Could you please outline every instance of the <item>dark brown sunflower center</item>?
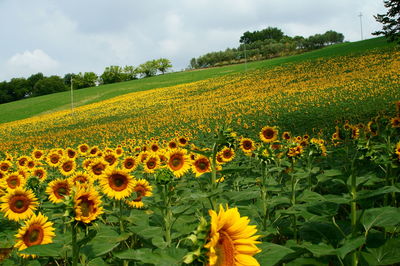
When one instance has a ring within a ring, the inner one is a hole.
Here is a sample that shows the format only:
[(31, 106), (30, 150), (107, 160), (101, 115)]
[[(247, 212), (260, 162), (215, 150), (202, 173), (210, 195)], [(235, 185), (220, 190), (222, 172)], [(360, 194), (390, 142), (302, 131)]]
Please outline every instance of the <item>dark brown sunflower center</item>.
[(29, 161), (27, 166), (29, 167), (27, 168), (32, 168), (36, 165), (35, 164), (33, 161)]
[(128, 178), (124, 175), (116, 173), (114, 174), (112, 174), (109, 178), (109, 184), (112, 189), (116, 191), (122, 191), (126, 189), (128, 185)]
[(170, 143), (169, 142), (169, 146), (172, 150), (173, 149), (177, 147), (177, 144), (174, 142)]
[(62, 167), (65, 172), (70, 172), (73, 168), (73, 163), (69, 161), (65, 163), (64, 163)]
[(14, 189), (18, 186), (20, 185), (20, 181), (18, 177), (16, 176), (10, 176), (12, 177), (8, 178), (7, 183), (10, 188)]
[(206, 171), (208, 169), (209, 165), (209, 164), (206, 160), (202, 159), (203, 160), (200, 160), (196, 162), (196, 167), (197, 165), (198, 170), (202, 171)]
[(223, 157), (226, 158), (231, 158), (232, 156), (232, 151), (230, 150), (225, 150), (223, 153)]
[(153, 160), (149, 160), (147, 163), (147, 167), (150, 169), (154, 169), (156, 166), (156, 162)]
[(69, 188), (67, 184), (61, 183), (63, 184), (57, 184), (55, 188), (54, 189), (54, 193), (57, 198), (60, 199), (64, 198), (64, 196), (71, 194), (68, 192), (70, 192)]
[(58, 163), (59, 159), (59, 156), (57, 155), (52, 155), (50, 161), (52, 161), (50, 162), (54, 164)]
[(137, 196), (133, 201), (137, 202), (141, 201), (142, 198), (146, 191), (144, 187), (140, 186), (136, 186), (138, 187), (135, 187), (136, 196)]
[(35, 172), (35, 176), (40, 177), (38, 178), (42, 178), (44, 176), (44, 172), (40, 170), (38, 170)]
[(90, 201), (87, 196), (83, 196), (79, 198), (81, 200), (81, 204), (80, 202), (79, 207), (81, 208), (82, 216), (87, 217), (93, 212), (94, 208), (94, 203), (91, 199)]
[(274, 134), (274, 130), (270, 129), (267, 129), (263, 131), (263, 134), (266, 139), (270, 139), (273, 138)]
[(151, 148), (152, 151), (154, 152), (158, 151), (159, 147), (156, 145), (152, 145)]
[(131, 169), (134, 165), (134, 164), (133, 160), (126, 160), (124, 166), (126, 167), (124, 168)]
[(251, 141), (244, 141), (243, 144), (244, 149), (247, 150), (251, 149), (252, 148), (252, 144)]
[(95, 154), (96, 154), (98, 150), (96, 149), (98, 148), (94, 148), (90, 150), (90, 154), (94, 155)]
[(115, 156), (111, 155), (106, 155), (104, 159), (111, 165), (113, 165), (116, 161), (117, 160)]
[(44, 238), (44, 231), (41, 225), (37, 224), (34, 224), (30, 226), (23, 237), (23, 240), (26, 246), (30, 246), (37, 245), (41, 244)]
[(231, 266), (235, 265), (235, 259), (234, 261), (235, 255), (235, 250), (233, 242), (229, 235), (224, 231), (220, 231), (220, 237), (218, 241), (218, 243), (215, 248), (217, 255), (217, 260), (216, 265), (219, 266)]
[(105, 168), (105, 166), (103, 164), (99, 163), (95, 165), (92, 168), (94, 174), (97, 175), (101, 175), (102, 173)]
[(23, 158), (19, 160), (19, 164), (20, 166), (24, 166), (26, 164), (27, 160), (26, 158)]
[(5, 172), (6, 171), (7, 171), (9, 167), (8, 166), (7, 164), (2, 164), (0, 168), (1, 170)]
[(170, 159), (171, 168), (174, 168), (172, 169), (176, 170), (180, 169), (183, 165), (183, 159), (181, 155), (177, 154), (178, 155), (173, 155)]
[(85, 153), (88, 149), (88, 147), (84, 145), (85, 146), (80, 146), (80, 148), (79, 148), (81, 152)]
[(74, 153), (76, 152), (72, 150), (68, 150), (67, 154), (68, 152), (68, 155), (69, 158), (74, 158), (76, 153)]
[(12, 197), (9, 202), (9, 206), (12, 211), (16, 213), (22, 213), (26, 211), (28, 209), (30, 202), (29, 198), (28, 198), (24, 195), (16, 195)]
[(34, 157), (37, 159), (41, 158), (42, 154), (43, 155), (40, 151), (36, 151), (34, 154)]

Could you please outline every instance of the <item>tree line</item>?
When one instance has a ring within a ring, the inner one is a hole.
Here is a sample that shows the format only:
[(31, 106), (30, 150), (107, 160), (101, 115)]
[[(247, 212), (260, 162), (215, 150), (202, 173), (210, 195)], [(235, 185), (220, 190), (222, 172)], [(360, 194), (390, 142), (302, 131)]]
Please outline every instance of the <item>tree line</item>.
[(239, 39), (240, 44), (238, 48), (228, 48), (224, 51), (212, 52), (190, 60), (189, 69), (194, 69), (225, 65), (245, 62), (245, 60), (250, 61), (261, 60), (276, 57), (290, 55), (312, 50), (321, 48), (328, 45), (343, 42), (344, 38), (343, 34), (331, 30), (321, 34), (316, 34), (308, 37), (298, 36), (291, 37), (284, 34), (283, 31), (275, 27), (269, 27), (259, 31), (248, 32), (247, 30)]
[(127, 66), (123, 67), (114, 65), (105, 68), (102, 74), (98, 76), (95, 72), (71, 73), (66, 74), (62, 77), (54, 75), (46, 77), (41, 73), (32, 74), (29, 78), (13, 78), (9, 81), (0, 82), (0, 104), (27, 98), (39, 96), (69, 90), (72, 84), (73, 89), (79, 89), (96, 86), (102, 84), (109, 84), (118, 82), (134, 80), (140, 78), (154, 76), (160, 73), (165, 74), (172, 66), (170, 60), (165, 58), (159, 58), (161, 59), (151, 60), (144, 63), (135, 68), (134, 66)]

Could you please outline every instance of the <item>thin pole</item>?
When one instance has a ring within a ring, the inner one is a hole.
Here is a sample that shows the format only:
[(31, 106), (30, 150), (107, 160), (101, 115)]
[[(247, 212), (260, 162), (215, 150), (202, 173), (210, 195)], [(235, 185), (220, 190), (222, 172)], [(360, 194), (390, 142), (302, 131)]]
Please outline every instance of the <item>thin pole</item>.
[(73, 100), (73, 79), (71, 75), (71, 83), (70, 81), (71, 85), (71, 91), (70, 89), (71, 93), (71, 113), (73, 113), (73, 107), (74, 109)]
[(362, 16), (363, 16), (361, 12), (360, 13), (359, 15), (358, 15), (360, 19), (360, 23), (361, 35), (361, 40), (363, 40), (363, 33), (362, 20)]
[(246, 40), (245, 38), (244, 44), (244, 48), (245, 62), (245, 70), (247, 73), (247, 60), (246, 45)]

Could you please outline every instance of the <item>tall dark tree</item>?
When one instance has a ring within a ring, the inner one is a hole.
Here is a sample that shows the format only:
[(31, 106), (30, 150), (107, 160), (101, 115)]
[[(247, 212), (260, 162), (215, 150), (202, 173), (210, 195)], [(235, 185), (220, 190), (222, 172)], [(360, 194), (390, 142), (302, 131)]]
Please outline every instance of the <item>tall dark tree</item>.
[(67, 90), (67, 88), (64, 83), (64, 80), (58, 76), (49, 76), (51, 77), (46, 77), (43, 79), (37, 82), (34, 87), (33, 95), (36, 96), (54, 93), (63, 91)]
[(384, 0), (384, 6), (388, 9), (386, 14), (378, 14), (374, 16), (377, 21), (383, 24), (382, 30), (371, 33), (374, 35), (382, 35), (382, 34), (386, 37), (388, 41), (397, 41), (398, 44), (400, 44), (400, 0)]

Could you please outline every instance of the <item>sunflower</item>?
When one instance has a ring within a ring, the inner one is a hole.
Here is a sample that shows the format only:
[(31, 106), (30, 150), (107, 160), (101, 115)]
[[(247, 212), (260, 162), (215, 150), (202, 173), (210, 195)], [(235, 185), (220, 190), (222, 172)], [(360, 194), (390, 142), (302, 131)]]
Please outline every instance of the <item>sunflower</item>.
[(187, 145), (189, 140), (188, 138), (183, 136), (179, 136), (177, 139), (178, 143), (179, 146), (183, 147)]
[(174, 139), (172, 139), (172, 140), (168, 142), (168, 148), (172, 150), (177, 148), (178, 146), (178, 142)]
[(261, 236), (257, 235), (253, 235), (257, 232), (256, 226), (249, 225), (250, 220), (246, 217), (241, 217), (237, 208), (226, 208), (226, 210), (220, 205), (218, 214), (213, 210), (209, 210), (209, 214), (211, 217), (211, 228), (208, 237), (208, 241), (204, 247), (209, 250), (207, 254), (208, 256), (210, 266), (217, 265), (233, 266), (234, 265), (259, 265), (258, 261), (252, 256), (262, 251), (255, 245), (260, 243), (257, 239)]
[(67, 179), (57, 179), (52, 181), (47, 185), (46, 192), (49, 196), (49, 200), (53, 203), (58, 203), (63, 202), (65, 196), (67, 196), (71, 194), (71, 184), (69, 180)]
[(393, 117), (395, 118), (391, 118), (391, 124), (393, 128), (400, 128), (400, 117)]
[(77, 156), (77, 151), (71, 148), (67, 148), (65, 151), (66, 156), (71, 159), (75, 159)]
[(124, 151), (122, 147), (120, 146), (118, 146), (115, 150), (115, 154), (119, 157), (123, 155)]
[(277, 139), (278, 135), (278, 130), (274, 127), (266, 126), (262, 128), (259, 134), (261, 140), (266, 143), (274, 142)]
[(18, 221), (27, 219), (32, 216), (37, 208), (38, 204), (38, 200), (32, 191), (28, 189), (27, 190), (22, 188), (17, 188), (9, 191), (0, 199), (0, 207), (1, 211), (5, 213), (5, 217), (11, 220)]
[(290, 140), (291, 139), (291, 135), (290, 132), (285, 131), (284, 133), (283, 131), (282, 138), (282, 139), (286, 140)]
[(29, 171), (33, 170), (35, 168), (36, 162), (34, 160), (30, 159), (26, 162), (26, 167), (28, 170)]
[(52, 152), (47, 155), (46, 161), (49, 166), (56, 167), (58, 166), (61, 160), (62, 156), (57, 152), (53, 152), (55, 151)]
[(172, 171), (175, 176), (179, 178), (180, 177), (190, 169), (189, 159), (186, 153), (186, 150), (177, 148), (168, 152), (166, 155), (168, 159), (167, 163), (167, 167)]
[(31, 154), (32, 158), (37, 161), (42, 160), (44, 156), (44, 151), (39, 149), (34, 149)]
[(103, 208), (101, 205), (102, 203), (101, 198), (96, 190), (92, 187), (79, 187), (79, 188), (75, 194), (74, 198), (75, 220), (84, 222), (85, 223), (89, 223), (97, 218), (99, 215), (103, 213)]
[(377, 136), (378, 134), (378, 126), (376, 122), (374, 121), (369, 121), (367, 125), (367, 129), (368, 131), (371, 135), (372, 136)]
[(63, 157), (62, 161), (61, 162), (58, 167), (60, 172), (63, 176), (69, 176), (73, 174), (75, 172), (76, 168), (76, 163), (74, 159), (70, 159), (69, 157)]
[(1, 181), (3, 182), (3, 186), (10, 189), (15, 189), (19, 187), (24, 187), (26, 180), (22, 175), (17, 172), (13, 172), (5, 176)]
[(228, 147), (225, 146), (219, 153), (220, 153), (223, 161), (225, 162), (229, 162), (233, 160), (235, 156), (235, 152), (232, 148)]
[(400, 143), (399, 141), (396, 145), (395, 152), (396, 154), (400, 156)]
[(144, 162), (147, 158), (149, 156), (149, 152), (145, 151), (141, 151), (138, 156), (138, 159), (140, 163), (144, 163)]
[(84, 156), (87, 155), (87, 154), (89, 150), (89, 145), (85, 143), (84, 144), (80, 144), (78, 147), (78, 151), (80, 155)]
[(99, 146), (93, 146), (93, 147), (89, 149), (88, 154), (89, 156), (93, 157), (97, 156), (98, 152), (100, 151), (98, 147)]
[(243, 152), (247, 154), (252, 152), (256, 149), (255, 144), (253, 140), (249, 138), (242, 138), (240, 141), (240, 147)]
[(103, 159), (111, 166), (116, 166), (114, 165), (118, 164), (118, 157), (113, 151), (109, 151), (107, 152), (103, 155)]
[(129, 157), (125, 157), (123, 161), (122, 162), (122, 169), (127, 171), (130, 172), (136, 169), (138, 164), (137, 161), (138, 160), (134, 157), (130, 156)]
[(89, 174), (79, 171), (77, 172), (75, 172), (69, 179), (70, 183), (76, 185), (78, 184), (83, 185), (90, 185), (94, 182), (93, 181)]
[[(55, 229), (52, 222), (48, 221), (48, 217), (45, 216), (40, 213), (37, 215), (33, 214), (29, 220), (25, 221), (25, 225), (19, 229), (17, 235), (16, 233), (17, 243), (13, 246), (20, 251), (25, 249), (31, 246), (38, 245), (42, 245), (52, 243), (53, 236), (55, 238), (55, 232), (54, 234)], [(32, 256), (30, 255), (26, 255), (20, 254), (25, 258)], [(32, 257), (36, 257), (33, 254)]]
[(30, 158), (26, 156), (22, 156), (17, 159), (17, 163), (19, 167), (25, 167), (27, 162), (29, 159)]
[(146, 160), (143, 163), (143, 168), (146, 173), (154, 173), (156, 169), (158, 169), (160, 164), (160, 160), (158, 156), (158, 155), (153, 153), (152, 155), (148, 156)]
[(102, 176), (107, 168), (109, 164), (103, 159), (102, 158), (99, 158), (92, 160), (91, 164), (88, 167), (88, 171), (94, 178), (98, 178)]
[(142, 200), (143, 197), (147, 197), (152, 196), (152, 187), (147, 180), (143, 179), (140, 179), (136, 181), (134, 188), (134, 192), (136, 192), (136, 198), (131, 201), (127, 200), (126, 201), (127, 204), (133, 208), (141, 208), (145, 205), (144, 204)]
[(42, 183), (47, 177), (47, 171), (43, 168), (41, 167), (37, 167), (33, 169), (32, 174), (34, 176), (36, 176)]
[(160, 145), (159, 147), (158, 143), (154, 143), (150, 144), (150, 150), (155, 153), (158, 152), (159, 148), (160, 150)]
[(11, 168), (12, 164), (11, 162), (7, 161), (0, 161), (0, 172), (6, 173)]
[(196, 177), (198, 177), (207, 172), (211, 172), (211, 165), (210, 160), (206, 157), (202, 155), (199, 155), (195, 157), (191, 165), (192, 165), (192, 170), (195, 174)]
[(296, 146), (291, 148), (290, 147), (288, 153), (286, 154), (290, 157), (295, 157), (301, 155), (303, 152), (303, 146), (299, 145)]
[(106, 171), (104, 175), (101, 177), (99, 181), (102, 188), (103, 193), (107, 195), (110, 199), (111, 198), (119, 200), (130, 196), (133, 190), (135, 184), (135, 180), (127, 171), (114, 168), (115, 169), (110, 169)]
[(354, 126), (352, 126), (351, 131), (351, 138), (354, 139), (358, 139), (360, 135), (360, 129), (358, 127)]

